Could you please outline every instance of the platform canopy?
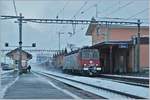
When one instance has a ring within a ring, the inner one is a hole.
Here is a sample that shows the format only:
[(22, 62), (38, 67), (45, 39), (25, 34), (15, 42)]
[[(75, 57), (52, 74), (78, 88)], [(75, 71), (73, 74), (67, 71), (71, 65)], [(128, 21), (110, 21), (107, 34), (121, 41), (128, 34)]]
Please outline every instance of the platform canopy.
[[(14, 60), (19, 60), (20, 55), (19, 48), (17, 48), (7, 53), (6, 56), (7, 56), (13, 59)], [(23, 50), (22, 51), (22, 60), (28, 60), (32, 59), (32, 55), (29, 53)]]

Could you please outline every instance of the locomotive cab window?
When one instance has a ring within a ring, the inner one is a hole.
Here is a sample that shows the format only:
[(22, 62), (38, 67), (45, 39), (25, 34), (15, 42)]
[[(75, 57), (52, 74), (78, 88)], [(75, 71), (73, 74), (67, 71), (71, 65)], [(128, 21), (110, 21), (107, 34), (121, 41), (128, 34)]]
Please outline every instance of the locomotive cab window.
[(93, 58), (94, 58), (98, 59), (99, 57), (99, 52), (98, 51), (94, 51), (93, 54)]
[(88, 59), (98, 59), (99, 58), (99, 54), (98, 50), (88, 49), (86, 50), (82, 50), (80, 53), (81, 58)]

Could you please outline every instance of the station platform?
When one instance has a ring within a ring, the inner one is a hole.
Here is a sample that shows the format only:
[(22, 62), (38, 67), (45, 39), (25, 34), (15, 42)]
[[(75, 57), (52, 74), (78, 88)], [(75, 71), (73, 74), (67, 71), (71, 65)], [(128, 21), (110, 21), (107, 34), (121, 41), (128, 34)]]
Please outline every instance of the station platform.
[(5, 96), (4, 94), (3, 99), (72, 99), (74, 98), (67, 94), (66, 94), (63, 92), (59, 90), (52, 85), (48, 82), (39, 77), (32, 73), (27, 73), (29, 74), (24, 74), (20, 75), (17, 81), (9, 87), (5, 93)]

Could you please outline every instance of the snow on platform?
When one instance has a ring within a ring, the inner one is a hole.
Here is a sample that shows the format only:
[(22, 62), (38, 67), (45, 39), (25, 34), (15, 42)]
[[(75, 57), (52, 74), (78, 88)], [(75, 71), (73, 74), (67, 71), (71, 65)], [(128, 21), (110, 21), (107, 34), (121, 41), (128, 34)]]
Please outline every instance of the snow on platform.
[(134, 76), (122, 75), (117, 75), (105, 74), (101, 74), (105, 76), (120, 77), (123, 78), (127, 78), (136, 79), (134, 78), (139, 79), (148, 79), (146, 80), (150, 79), (149, 77), (142, 77)]
[(149, 98), (149, 88), (137, 86), (126, 84), (112, 81), (104, 79), (99, 78), (99, 79), (92, 78), (90, 77), (78, 76), (70, 75), (66, 74), (53, 71), (48, 70), (50, 71), (43, 70), (39, 68), (35, 68), (37, 69), (33, 69), (39, 72), (44, 72), (59, 76), (70, 79), (82, 82), (89, 84), (96, 85), (94, 86), (99, 86), (105, 88), (117, 91), (125, 93), (130, 94), (141, 97), (145, 98)]
[(2, 69), (1, 74), (5, 74), (15, 71), (13, 70), (9, 70), (3, 71)]

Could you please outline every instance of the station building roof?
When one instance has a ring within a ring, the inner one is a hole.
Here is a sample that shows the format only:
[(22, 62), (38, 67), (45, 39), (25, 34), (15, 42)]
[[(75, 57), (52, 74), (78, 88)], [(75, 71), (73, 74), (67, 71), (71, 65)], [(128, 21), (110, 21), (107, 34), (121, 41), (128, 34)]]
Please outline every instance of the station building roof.
[(104, 41), (99, 43), (98, 43), (91, 46), (91, 48), (98, 48), (102, 46), (106, 45), (110, 46), (108, 45), (122, 45), (126, 44), (129, 45), (133, 43), (130, 41)]
[[(98, 47), (103, 46), (106, 45), (104, 46), (117, 45), (133, 45), (133, 41), (132, 40), (124, 41), (112, 40), (108, 40), (110, 41), (106, 41), (100, 42), (91, 46), (90, 48), (100, 48)], [(147, 36), (142, 36), (144, 37), (140, 37), (140, 44), (149, 44), (149, 37)], [(136, 38), (137, 40), (137, 37)]]
[[(10, 57), (11, 58), (14, 56), (12, 55), (18, 52), (19, 52), (19, 48), (17, 48), (7, 53), (6, 56)], [(30, 59), (28, 60), (32, 59), (32, 54), (29, 53), (23, 50), (22, 49), (22, 53), (26, 55), (27, 55), (27, 59)]]
[[(137, 29), (138, 28), (137, 25), (120, 25), (112, 24), (107, 27), (110, 27), (112, 29), (121, 29), (119, 28), (126, 29)], [(98, 24), (94, 24), (90, 23), (85, 34), (88, 35), (92, 35), (92, 33), (94, 30), (98, 25)], [(142, 25), (140, 26), (142, 29), (146, 29), (150, 27), (147, 25)], [(96, 21), (94, 22), (96, 23), (97, 20), (101, 20), (99, 19), (92, 18), (92, 20), (91, 18), (92, 22)], [(106, 27), (106, 24), (101, 24), (100, 27)], [(105, 21), (106, 21), (106, 20), (105, 19)], [(114, 20), (113, 19), (113, 21), (114, 21)]]

